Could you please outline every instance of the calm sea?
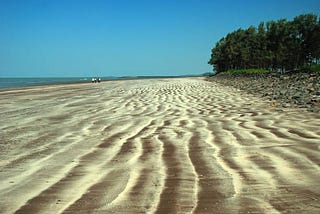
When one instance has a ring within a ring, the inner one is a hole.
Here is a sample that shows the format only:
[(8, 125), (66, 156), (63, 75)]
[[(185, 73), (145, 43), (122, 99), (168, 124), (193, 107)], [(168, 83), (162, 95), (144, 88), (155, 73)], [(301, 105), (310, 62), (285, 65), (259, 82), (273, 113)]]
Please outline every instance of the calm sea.
[(0, 78), (0, 89), (19, 88), (23, 87), (40, 86), (44, 85), (61, 84), (75, 83), (90, 82), (92, 78), (79, 77), (77, 78)]

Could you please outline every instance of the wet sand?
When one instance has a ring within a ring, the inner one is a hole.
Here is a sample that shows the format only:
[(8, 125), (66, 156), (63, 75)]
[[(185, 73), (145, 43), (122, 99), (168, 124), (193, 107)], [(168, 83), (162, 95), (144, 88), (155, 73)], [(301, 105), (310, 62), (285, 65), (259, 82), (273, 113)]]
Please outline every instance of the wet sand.
[(237, 90), (205, 81), (199, 78), (182, 78), (104, 82), (99, 84), (86, 84), (40, 87), (24, 90), (0, 91), (0, 213), (217, 213), (320, 213), (320, 114), (307, 112), (300, 109), (287, 109), (281, 111), (260, 98), (245, 94)]

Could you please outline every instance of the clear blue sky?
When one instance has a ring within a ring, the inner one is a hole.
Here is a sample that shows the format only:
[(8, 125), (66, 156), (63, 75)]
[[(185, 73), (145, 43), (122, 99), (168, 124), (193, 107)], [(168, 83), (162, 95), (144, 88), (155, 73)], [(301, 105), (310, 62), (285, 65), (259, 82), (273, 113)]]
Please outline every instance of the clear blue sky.
[(246, 28), (252, 25), (256, 26), (262, 21), (277, 20), (281, 18), (291, 19), (303, 13), (313, 13), (319, 16), (320, 4), (319, 0), (228, 0), (128, 0), (60, 0), (0, 0), (0, 77), (45, 77), (110, 76), (155, 75), (171, 75), (200, 74), (213, 70), (208, 64), (211, 49), (217, 41), (228, 33), (239, 28)]

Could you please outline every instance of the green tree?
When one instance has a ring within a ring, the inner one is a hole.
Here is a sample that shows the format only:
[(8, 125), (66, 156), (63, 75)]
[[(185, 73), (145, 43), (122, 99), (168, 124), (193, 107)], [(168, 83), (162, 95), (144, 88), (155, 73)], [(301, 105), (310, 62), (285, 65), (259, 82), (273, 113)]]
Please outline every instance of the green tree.
[(319, 63), (320, 55), (320, 21), (315, 14), (306, 14), (295, 17), (293, 21), (288, 21), (284, 18), (277, 21), (261, 22), (257, 28), (251, 26), (245, 30), (239, 29), (230, 33), (219, 41), (211, 51), (211, 57), (208, 63), (212, 65), (217, 73), (231, 69), (249, 69), (253, 68), (275, 70), (290, 70), (300, 68), (306, 65), (311, 65), (311, 63)]
[(303, 63), (307, 65), (311, 65), (312, 60), (315, 58), (319, 58), (318, 54), (319, 50), (319, 22), (316, 15), (312, 14), (306, 14), (295, 17), (293, 21), (293, 25), (295, 29), (296, 37), (300, 42), (301, 51), (300, 52), (300, 59), (301, 63)]

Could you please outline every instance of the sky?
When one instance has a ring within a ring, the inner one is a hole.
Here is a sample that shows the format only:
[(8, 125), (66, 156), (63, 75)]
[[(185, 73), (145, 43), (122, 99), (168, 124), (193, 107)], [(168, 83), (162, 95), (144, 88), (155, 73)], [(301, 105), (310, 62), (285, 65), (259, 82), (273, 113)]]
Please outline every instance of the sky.
[(306, 13), (320, 14), (320, 0), (219, 0), (85, 0), (0, 0), (0, 77), (80, 77), (103, 76), (133, 76), (142, 75), (153, 76), (176, 75), (196, 75), (212, 71), (212, 66), (207, 64), (214, 44), (228, 33), (238, 29), (257, 25), (262, 21), (277, 20), (283, 18), (291, 20), (296, 16)]

